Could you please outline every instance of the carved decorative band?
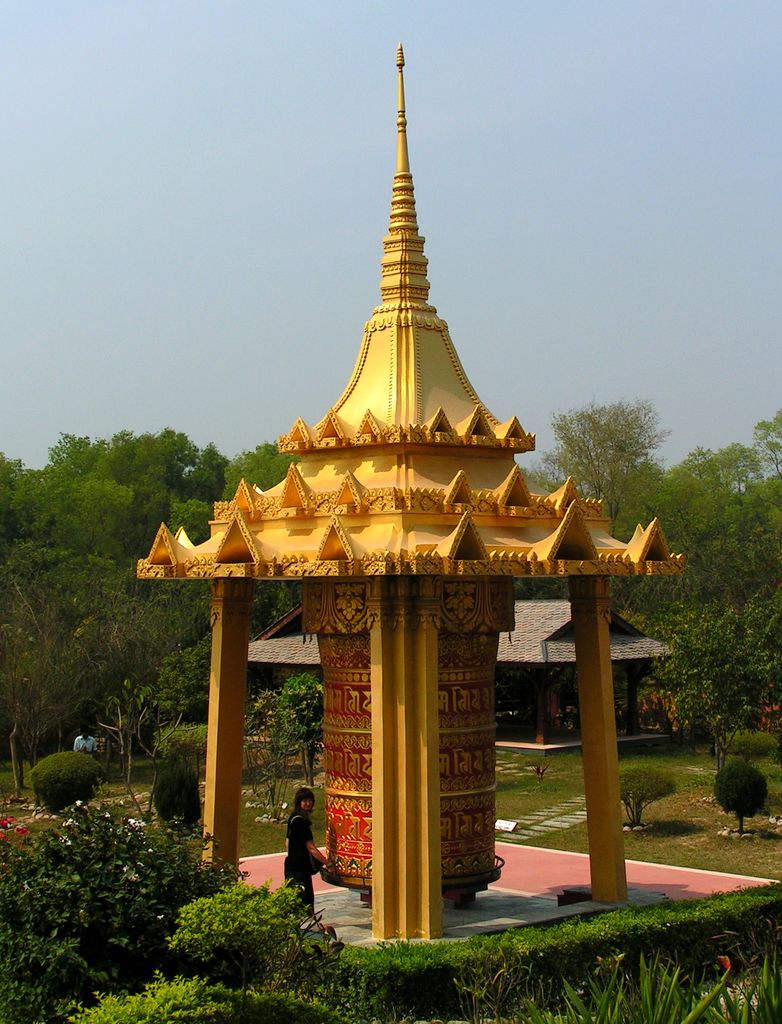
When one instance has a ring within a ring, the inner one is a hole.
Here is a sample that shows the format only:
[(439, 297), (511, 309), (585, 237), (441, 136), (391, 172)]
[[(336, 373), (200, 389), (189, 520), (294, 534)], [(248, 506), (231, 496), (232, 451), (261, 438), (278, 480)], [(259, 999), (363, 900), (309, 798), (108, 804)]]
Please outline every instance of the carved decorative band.
[(304, 580), (302, 587), (302, 620), (304, 632), (323, 634), (354, 634), (368, 631), (370, 624), (367, 601), (367, 584), (362, 581), (339, 582), (334, 580)]
[(471, 579), (445, 579), (442, 584), (442, 629), (456, 633), (496, 633), (512, 630), (514, 622), (514, 605), (512, 579), (503, 577), (490, 577)]

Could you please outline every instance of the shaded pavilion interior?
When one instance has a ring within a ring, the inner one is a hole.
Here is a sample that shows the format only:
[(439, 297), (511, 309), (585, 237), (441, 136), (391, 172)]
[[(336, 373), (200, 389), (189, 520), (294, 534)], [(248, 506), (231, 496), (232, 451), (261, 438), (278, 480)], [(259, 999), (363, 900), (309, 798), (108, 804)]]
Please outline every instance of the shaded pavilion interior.
[[(355, 365), (343, 392), (314, 425), (298, 416), (278, 445), (300, 458), (277, 485), (264, 491), (242, 480), (232, 500), (215, 502), (210, 538), (199, 545), (162, 524), (137, 572), (140, 578), (160, 580), (210, 579), (212, 639), (204, 828), (212, 839), (206, 855), (236, 861), (238, 856), (247, 660), (251, 601), (256, 581), (301, 580), (304, 633), (317, 635), (325, 689), (326, 846), (330, 859), (329, 881), (350, 888), (372, 888), (372, 928), (375, 938), (432, 938), (442, 934), (442, 892), (483, 887), (499, 876), (494, 845), (494, 675), (499, 636), (513, 628), (515, 577), (568, 578), (577, 667), (592, 890), (596, 899), (626, 900), (610, 646), (610, 576), (675, 574), (683, 569), (683, 557), (670, 552), (658, 520), (638, 529), (627, 544), (613, 537), (600, 501), (580, 495), (570, 479), (549, 495), (532, 492), (515, 458), (534, 449), (535, 439), (513, 414), (499, 419), (478, 396), (460, 362), (446, 323), (429, 302), (428, 264), (418, 226), (408, 152), (402, 47), (397, 52), (396, 168), (393, 179), (390, 221), (381, 259), (381, 300), (366, 323)], [(323, 359), (335, 359), (336, 344), (328, 340)], [(534, 345), (524, 361), (534, 366)]]
[[(572, 739), (578, 732), (578, 695), (575, 677), (576, 654), (570, 602), (566, 600), (517, 599), (514, 604), (514, 628), (500, 635), (497, 655), (495, 712), (498, 726), (498, 738), (529, 741), (543, 746), (562, 737)], [(248, 677), (251, 685), (276, 688), (290, 674), (306, 671), (322, 673), (319, 649), (314, 637), (309, 637), (302, 631), (302, 610), (299, 604), (272, 623), (250, 642), (248, 652)], [(645, 634), (612, 610), (609, 633), (615, 690), (623, 689), (621, 707), (617, 709), (617, 729), (626, 736), (639, 735), (638, 686), (667, 649), (662, 642)]]

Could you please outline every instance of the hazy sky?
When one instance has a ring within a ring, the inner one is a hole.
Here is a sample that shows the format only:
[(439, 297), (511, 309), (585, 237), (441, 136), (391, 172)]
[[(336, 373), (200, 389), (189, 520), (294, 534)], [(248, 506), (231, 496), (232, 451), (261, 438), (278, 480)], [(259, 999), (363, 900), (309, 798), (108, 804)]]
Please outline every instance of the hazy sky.
[(379, 269), (395, 159), (396, 44), (405, 43), (408, 131), (420, 229), (425, 234), (432, 302), (447, 322), (465, 368), (482, 401), (503, 421), (513, 414), (548, 447), (551, 415), (592, 401), (649, 398), (671, 434), (663, 453), (670, 464), (697, 447), (751, 442), (753, 424), (782, 408), (782, 141), (782, 6), (778, 0), (643, 2), (333, 2), (0, 0), (0, 452), (39, 467), (61, 432), (100, 437), (172, 427), (231, 456), (288, 430), (297, 415), (314, 424), (340, 395), (353, 367), (365, 321), (379, 300)]

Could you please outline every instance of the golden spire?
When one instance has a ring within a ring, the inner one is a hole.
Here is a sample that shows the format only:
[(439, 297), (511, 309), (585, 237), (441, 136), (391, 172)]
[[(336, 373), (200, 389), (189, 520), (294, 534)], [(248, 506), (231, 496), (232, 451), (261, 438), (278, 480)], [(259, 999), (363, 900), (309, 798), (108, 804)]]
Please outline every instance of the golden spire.
[(396, 173), (410, 173), (406, 131), (407, 124), (406, 118), (403, 69), (405, 64), (402, 44), (400, 43), (397, 49), (398, 89), (397, 120), (397, 160)]
[(384, 255), (381, 262), (381, 294), (384, 306), (402, 306), (428, 309), (427, 303), (429, 284), (426, 276), (427, 262), (423, 252), (425, 239), (418, 232), (412, 176), (410, 170), (407, 142), (403, 68), (405, 63), (401, 43), (397, 49), (398, 87), (397, 120), (397, 155), (392, 194), (389, 234), (383, 241)]

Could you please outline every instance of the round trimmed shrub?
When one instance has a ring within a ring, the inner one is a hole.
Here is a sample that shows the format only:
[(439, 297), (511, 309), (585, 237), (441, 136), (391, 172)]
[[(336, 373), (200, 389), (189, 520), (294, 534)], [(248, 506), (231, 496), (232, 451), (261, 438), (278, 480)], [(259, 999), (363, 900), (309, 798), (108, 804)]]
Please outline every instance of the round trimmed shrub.
[(715, 797), (722, 808), (727, 812), (735, 813), (738, 819), (739, 833), (743, 833), (744, 818), (753, 816), (763, 809), (768, 795), (767, 780), (763, 773), (753, 765), (742, 760), (732, 760), (727, 763), (716, 776), (715, 785)]
[(72, 1024), (167, 1024), (174, 1019), (180, 1024), (344, 1024), (344, 1018), (320, 1004), (305, 1002), (283, 995), (234, 990), (196, 978), (177, 978), (172, 981), (156, 980), (140, 994), (124, 996), (105, 996), (97, 1006), (70, 1018)]
[(159, 817), (166, 822), (181, 821), (186, 825), (193, 825), (201, 819), (201, 804), (197, 777), (191, 767), (182, 760), (177, 759), (164, 766), (160, 771), (156, 781), (154, 793), (154, 806)]
[(624, 765), (620, 769), (620, 794), (626, 813), (629, 824), (634, 827), (641, 826), (643, 813), (650, 804), (676, 791), (676, 783), (673, 774), (657, 766), (636, 763)]
[(80, 752), (66, 751), (48, 756), (37, 763), (30, 774), (36, 800), (53, 812), (57, 812), (79, 801), (87, 802), (91, 799), (104, 779), (103, 771), (99, 763), (89, 756)]

